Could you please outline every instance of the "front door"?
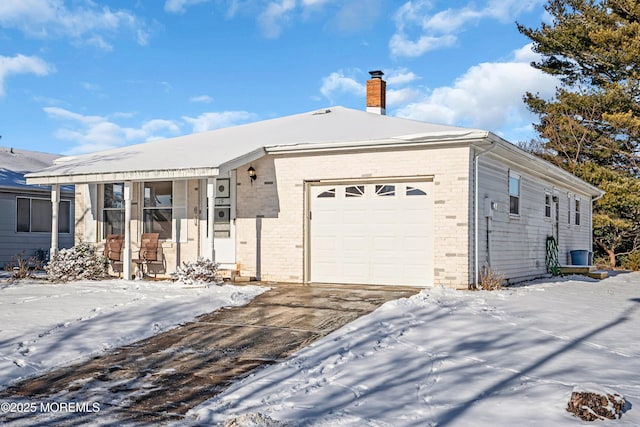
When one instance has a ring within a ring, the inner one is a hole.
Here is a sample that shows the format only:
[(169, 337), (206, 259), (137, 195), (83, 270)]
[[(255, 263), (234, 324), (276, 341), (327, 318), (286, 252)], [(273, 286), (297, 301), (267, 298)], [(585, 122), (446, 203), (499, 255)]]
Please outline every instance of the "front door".
[[(216, 189), (214, 219), (214, 237), (215, 261), (219, 263), (224, 267), (227, 266), (231, 267), (235, 265), (236, 261), (235, 250), (235, 211), (236, 205), (235, 182), (235, 173), (231, 173), (229, 178), (218, 178), (216, 181)], [(208, 232), (207, 221), (208, 215), (207, 190), (207, 180), (202, 180), (200, 184), (200, 221), (200, 253), (207, 258), (211, 257), (207, 254), (208, 240)]]

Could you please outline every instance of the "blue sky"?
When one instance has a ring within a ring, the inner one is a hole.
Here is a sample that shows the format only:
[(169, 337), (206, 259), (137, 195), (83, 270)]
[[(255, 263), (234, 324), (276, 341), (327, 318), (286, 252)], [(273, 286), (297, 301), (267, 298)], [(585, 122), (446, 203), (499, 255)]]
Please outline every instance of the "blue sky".
[(365, 110), (365, 84), (370, 70), (383, 69), (387, 83), (387, 114), (431, 122), (491, 130), (513, 142), (532, 138), (531, 123), (537, 119), (527, 111), (521, 99), (526, 90), (551, 96), (558, 82), (528, 66), (536, 58), (527, 39), (517, 31), (515, 21), (536, 28), (546, 19), (542, 0), (406, 1), (360, 0), (24, 0), (0, 2), (0, 146), (67, 154), (89, 152), (319, 109), (336, 105)]

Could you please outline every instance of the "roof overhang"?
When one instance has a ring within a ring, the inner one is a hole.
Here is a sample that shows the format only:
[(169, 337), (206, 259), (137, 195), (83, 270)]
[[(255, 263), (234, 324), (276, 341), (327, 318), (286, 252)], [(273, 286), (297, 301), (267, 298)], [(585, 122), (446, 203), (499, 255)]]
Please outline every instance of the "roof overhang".
[(577, 193), (590, 196), (594, 200), (602, 197), (606, 192), (588, 183), (567, 171), (545, 160), (526, 151), (494, 134), (490, 133), (489, 134), (484, 145), (488, 143), (494, 144), (496, 147), (487, 154), (490, 156), (498, 156), (505, 162), (514, 166), (522, 170), (526, 170), (529, 174), (551, 182), (564, 188), (568, 188)]
[(421, 134), (415, 134), (398, 137), (377, 140), (355, 141), (341, 141), (321, 143), (305, 144), (306, 143), (294, 144), (265, 146), (265, 151), (270, 154), (294, 154), (303, 153), (347, 151), (370, 149), (387, 149), (400, 147), (403, 149), (419, 147), (427, 147), (440, 148), (446, 145), (465, 145), (485, 139), (489, 133), (485, 131), (468, 130), (461, 132), (433, 132)]
[(136, 181), (178, 180), (180, 180), (219, 176), (219, 167), (212, 167), (210, 168), (190, 168), (169, 170), (125, 171), (107, 172), (92, 174), (48, 175), (44, 172), (26, 175), (26, 180), (28, 184), (43, 184), (47, 185), (60, 184), (73, 184)]

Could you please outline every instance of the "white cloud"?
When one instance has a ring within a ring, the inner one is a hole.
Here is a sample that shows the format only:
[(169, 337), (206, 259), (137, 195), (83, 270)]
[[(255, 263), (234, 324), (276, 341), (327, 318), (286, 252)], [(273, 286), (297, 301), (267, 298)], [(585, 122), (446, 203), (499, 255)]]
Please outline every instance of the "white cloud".
[(225, 112), (210, 112), (204, 113), (194, 118), (186, 116), (181, 117), (183, 120), (191, 125), (193, 132), (204, 132), (210, 130), (227, 127), (249, 122), (257, 119), (256, 115), (252, 113), (244, 111), (227, 111)]
[(105, 41), (105, 35), (114, 35), (124, 30), (133, 32), (139, 44), (144, 45), (148, 39), (149, 34), (145, 25), (131, 12), (124, 10), (112, 10), (107, 6), (100, 7), (91, 1), (79, 2), (72, 2), (77, 6), (72, 9), (67, 7), (64, 0), (21, 0), (19, 1), (6, 1), (0, 2), (0, 25), (7, 28), (15, 28), (32, 37), (44, 38), (55, 37), (69, 37), (77, 43), (81, 43), (107, 50), (112, 50), (111, 45)]
[(386, 81), (388, 85), (400, 85), (410, 83), (418, 79), (418, 76), (414, 73), (405, 68), (401, 68), (396, 70), (390, 70), (386, 71)]
[(189, 101), (195, 103), (209, 103), (213, 101), (213, 98), (207, 95), (200, 95), (198, 96), (193, 96), (189, 98)]
[(5, 92), (5, 79), (11, 75), (22, 74), (34, 74), (38, 76), (44, 76), (54, 71), (54, 68), (38, 57), (32, 56), (27, 56), (19, 54), (13, 57), (0, 56), (0, 96), (3, 96)]
[(334, 1), (335, 0), (302, 0), (302, 4), (306, 7), (311, 7), (324, 6), (324, 5)]
[(401, 57), (415, 57), (420, 56), (429, 51), (449, 47), (457, 42), (457, 33), (469, 25), (476, 25), (483, 19), (497, 20), (501, 22), (514, 22), (519, 14), (531, 10), (538, 5), (544, 3), (544, 0), (490, 0), (482, 7), (477, 7), (475, 3), (461, 8), (451, 8), (432, 14), (433, 5), (431, 1), (425, 0), (406, 1), (396, 12), (394, 18), (397, 32), (390, 38), (389, 46), (392, 56)]
[(509, 129), (521, 128), (531, 123), (532, 116), (521, 99), (526, 91), (537, 92), (546, 97), (552, 96), (558, 83), (557, 79), (531, 67), (529, 63), (535, 54), (530, 50), (532, 46), (528, 45), (513, 52), (513, 59), (509, 62), (481, 63), (470, 68), (449, 87), (440, 87), (423, 94), (420, 99), (396, 110), (396, 116), (431, 122), (479, 128), (497, 132), (504, 132)]
[(269, 38), (275, 38), (279, 37), (283, 27), (290, 19), (290, 15), (296, 5), (296, 0), (279, 0), (270, 2), (267, 7), (258, 17), (258, 23), (264, 35)]
[(440, 36), (436, 37), (432, 36), (421, 36), (416, 40), (411, 40), (405, 35), (401, 33), (397, 33), (392, 36), (389, 43), (389, 47), (393, 56), (410, 57), (418, 57), (429, 51), (445, 48), (454, 45), (457, 40), (456, 36), (448, 35)]
[(360, 83), (354, 78), (345, 76), (343, 71), (332, 72), (329, 76), (322, 79), (322, 85), (320, 91), (322, 95), (330, 100), (337, 94), (349, 94), (358, 96), (362, 96), (365, 92), (366, 89), (364, 85)]
[(165, 11), (172, 13), (185, 13), (187, 8), (194, 5), (207, 2), (211, 0), (166, 0), (164, 7)]
[(115, 113), (110, 117), (94, 115), (84, 115), (61, 108), (55, 107), (46, 107), (42, 110), (51, 118), (58, 121), (64, 122), (64, 126), (55, 132), (55, 136), (59, 139), (74, 142), (75, 146), (63, 154), (81, 154), (119, 147), (125, 145), (142, 142), (163, 137), (173, 136), (180, 132), (180, 128), (175, 122), (168, 120), (153, 119), (145, 122), (139, 127), (127, 127), (116, 123), (113, 119), (131, 117), (129, 113)]

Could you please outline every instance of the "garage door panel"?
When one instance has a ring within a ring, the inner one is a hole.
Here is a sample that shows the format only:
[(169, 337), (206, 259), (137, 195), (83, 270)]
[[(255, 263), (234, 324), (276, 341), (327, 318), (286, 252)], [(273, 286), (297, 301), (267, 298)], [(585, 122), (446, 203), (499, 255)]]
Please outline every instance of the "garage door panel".
[[(335, 185), (312, 187), (310, 208), (313, 215), (310, 223), (310, 280), (317, 282), (388, 284), (427, 285), (432, 284), (433, 264), (432, 199), (430, 195), (431, 182), (410, 182), (412, 183)], [(334, 189), (335, 197), (317, 198), (318, 194)], [(355, 197), (346, 197), (347, 189)]]

